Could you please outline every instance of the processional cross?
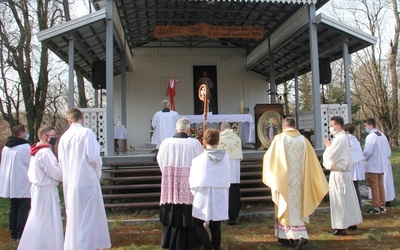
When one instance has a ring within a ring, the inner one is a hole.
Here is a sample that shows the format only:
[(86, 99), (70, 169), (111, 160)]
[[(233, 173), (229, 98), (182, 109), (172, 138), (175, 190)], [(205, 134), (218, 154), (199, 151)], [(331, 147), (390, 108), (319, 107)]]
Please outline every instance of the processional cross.
[[(199, 99), (204, 103), (203, 105), (204, 109), (203, 116), (203, 134), (205, 133), (207, 126), (207, 116), (209, 108), (209, 91), (210, 91), (207, 85), (208, 84), (203, 84), (201, 85), (200, 86), (198, 92)], [(205, 142), (203, 139), (203, 147), (205, 147)]]

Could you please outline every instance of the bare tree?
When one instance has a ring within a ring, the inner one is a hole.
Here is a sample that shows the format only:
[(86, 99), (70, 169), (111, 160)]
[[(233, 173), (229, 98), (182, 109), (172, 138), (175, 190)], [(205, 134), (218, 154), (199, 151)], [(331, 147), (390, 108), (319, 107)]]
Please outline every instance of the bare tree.
[(299, 99), (300, 105), (299, 109), (302, 111), (311, 111), (313, 108), (313, 102), (312, 98), (309, 97), (312, 96), (312, 86), (310, 76), (310, 74), (304, 74), (299, 77)]
[[(11, 128), (20, 123), (20, 117), (19, 108), (21, 101), (21, 90), (19, 84), (10, 84), (12, 86), (8, 86), (10, 81), (13, 82), (14, 80), (7, 78), (7, 72), (9, 67), (6, 67), (6, 62), (5, 64), (3, 53), (0, 53), (0, 61), (1, 81), (2, 83), (0, 87), (0, 90), (3, 94), (3, 98), (0, 98), (0, 111), (2, 115), (3, 113), (3, 118), (7, 121)], [(3, 47), (4, 47), (3, 43), (0, 43), (0, 51), (3, 51)], [(4, 27), (0, 23), (0, 32)]]
[[(20, 99), (9, 94), (19, 96), (21, 92), (24, 105), (26, 120), (31, 137), (31, 141), (37, 140), (36, 133), (42, 122), (46, 104), (46, 100), (49, 81), (49, 60), (48, 49), (41, 44), (34, 44), (32, 37), (35, 32), (49, 28), (60, 21), (60, 9), (58, 5), (55, 1), (48, 0), (36, 1), (37, 6), (30, 5), (35, 3), (35, 2), (22, 0), (4, 0), (0, 2), (0, 9), (4, 10), (0, 19), (0, 37), (2, 41), (1, 53), (2, 57), (7, 56), (2, 62), (3, 90), (5, 96), (9, 96), (6, 103), (2, 102), (1, 114), (8, 120), (11, 127), (20, 120), (13, 114), (18, 114), (20, 109), (17, 103)], [(6, 79), (9, 75), (15, 78), (18, 83), (16, 89), (8, 84)], [(14, 104), (10, 100), (16, 100)], [(9, 68), (9, 72), (4, 71)]]
[[(360, 0), (354, 0), (352, 1), (346, 1), (345, 6), (335, 5), (333, 9), (339, 18), (346, 18), (347, 24), (349, 22), (368, 33), (379, 38), (377, 45), (368, 48), (356, 54), (353, 58), (351, 66), (351, 79), (353, 95), (357, 103), (361, 103), (361, 110), (364, 115), (364, 118), (371, 117), (375, 118), (383, 131), (387, 136), (392, 147), (398, 146), (398, 107), (399, 103), (398, 96), (398, 82), (396, 63), (398, 50), (399, 20), (396, 1), (384, 0), (376, 0), (372, 1)], [(384, 29), (393, 22), (389, 21), (390, 15), (392, 4), (395, 15), (395, 34), (389, 49), (389, 46), (388, 32)], [(386, 52), (388, 47), (390, 52)], [(347, 13), (346, 17), (343, 13)]]
[(400, 20), (398, 7), (397, 0), (392, 0), (393, 11), (395, 22), (395, 27), (394, 31), (393, 42), (390, 43), (391, 51), (389, 59), (389, 66), (391, 74), (392, 100), (391, 104), (392, 108), (391, 117), (392, 125), (391, 123), (390, 133), (388, 133), (390, 143), (393, 148), (399, 146), (398, 138), (399, 132), (399, 126), (398, 113), (399, 111), (398, 82), (397, 64), (399, 41), (400, 27)]

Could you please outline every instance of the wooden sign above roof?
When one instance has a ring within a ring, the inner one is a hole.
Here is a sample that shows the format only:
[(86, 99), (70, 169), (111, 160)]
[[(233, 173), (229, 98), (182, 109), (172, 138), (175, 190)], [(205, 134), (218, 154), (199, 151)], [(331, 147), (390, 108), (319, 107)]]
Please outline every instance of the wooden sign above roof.
[(219, 26), (211, 25), (204, 23), (198, 23), (198, 24), (187, 26), (163, 25), (156, 25), (154, 31), (154, 38), (162, 38), (178, 36), (193, 36), (191, 35), (205, 36), (211, 38), (236, 38), (259, 39), (263, 38), (264, 31), (263, 27), (259, 26)]

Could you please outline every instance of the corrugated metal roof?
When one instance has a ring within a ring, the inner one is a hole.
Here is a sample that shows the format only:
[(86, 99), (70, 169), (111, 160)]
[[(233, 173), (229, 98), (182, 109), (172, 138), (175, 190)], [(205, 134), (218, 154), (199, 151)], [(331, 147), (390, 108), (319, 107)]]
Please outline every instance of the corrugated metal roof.
[[(246, 52), (249, 69), (265, 76), (268, 81), (270, 68), (268, 55), (271, 50), (275, 55), (276, 82), (279, 83), (293, 78), (293, 71), (296, 66), (300, 74), (310, 71), (310, 51), (308, 25), (308, 8), (304, 3), (316, 3), (317, 10), (329, 0), (315, 1), (307, 0), (253, 1), (233, 1), (143, 0), (115, 0), (114, 59), (114, 75), (120, 73), (122, 46), (121, 37), (126, 37), (127, 44), (131, 51), (138, 47), (145, 48), (152, 48), (156, 47), (171, 48), (181, 47), (186, 48), (243, 48)], [(68, 40), (71, 34), (75, 39), (75, 69), (90, 80), (92, 61), (105, 60), (106, 42), (106, 15), (103, 8), (89, 15), (73, 20), (38, 33), (38, 39), (43, 42), (64, 61), (68, 62)], [(352, 53), (375, 43), (377, 39), (323, 15), (319, 15), (316, 20), (318, 32), (318, 43), (320, 57), (328, 58), (331, 62), (342, 57), (342, 44), (345, 40), (349, 42), (349, 52)], [(184, 26), (197, 24), (202, 22), (219, 26), (261, 26), (264, 30), (264, 39), (259, 40), (255, 39), (234, 38), (230, 39), (213, 39), (202, 36), (185, 36), (156, 39), (154, 35), (155, 25), (169, 25)], [(94, 1), (98, 9), (104, 6), (105, 1)]]

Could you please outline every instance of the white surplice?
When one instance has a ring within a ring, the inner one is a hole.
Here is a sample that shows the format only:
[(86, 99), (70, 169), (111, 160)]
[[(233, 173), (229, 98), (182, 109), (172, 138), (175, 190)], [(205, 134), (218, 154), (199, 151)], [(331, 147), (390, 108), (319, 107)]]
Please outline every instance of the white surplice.
[(224, 149), (206, 149), (204, 152), (193, 160), (189, 178), (190, 188), (194, 196), (192, 213), (193, 217), (206, 221), (220, 221), (228, 219), (228, 202), (229, 198), (230, 176), (229, 156)]
[(61, 168), (55, 156), (49, 147), (39, 149), (35, 155), (31, 157), (28, 173), (29, 179), (32, 184), (31, 189), (31, 208), (20, 242), (18, 246), (18, 250), (41, 250), (45, 249), (62, 250), (64, 241), (63, 230), (63, 226), (61, 217), (60, 200), (57, 186), (62, 179)]
[(347, 229), (349, 226), (356, 225), (362, 222), (362, 217), (360, 208), (354, 186), (352, 177), (350, 170), (353, 166), (353, 157), (349, 139), (343, 130), (336, 134), (330, 146), (326, 148), (325, 152), (323, 154), (323, 166), (331, 171), (329, 179), (329, 192), (330, 202), (331, 220), (332, 228), (337, 229)]
[(187, 138), (167, 138), (161, 145), (157, 157), (157, 161), (162, 172), (161, 189), (160, 205), (168, 204), (184, 204), (191, 205), (193, 201), (193, 196), (190, 191), (189, 184), (189, 176), (192, 160), (203, 152), (203, 147), (197, 139), (185, 137)]
[(152, 119), (152, 126), (154, 130), (151, 140), (152, 144), (156, 144), (158, 149), (164, 139), (174, 136), (176, 132), (176, 128), (175, 130), (177, 120), (180, 118), (179, 114), (175, 111), (171, 110), (168, 112), (159, 111), (155, 113)]
[(360, 143), (357, 138), (353, 135), (351, 134), (347, 134), (348, 137), (350, 142), (352, 153), (354, 164), (350, 171), (352, 175), (354, 181), (366, 180), (365, 179), (364, 159), (362, 149)]
[[(373, 129), (366, 138), (365, 148), (363, 153), (365, 157), (366, 163), (366, 172), (375, 173), (384, 173), (383, 177), (383, 181), (385, 192), (385, 201), (391, 201), (395, 199), (395, 191), (393, 178), (392, 167), (390, 162), (391, 150), (389, 143), (385, 135), (377, 129)], [(369, 198), (372, 199), (371, 191), (369, 188)]]
[(83, 127), (77, 123), (73, 123), (67, 131), (61, 137), (58, 147), (58, 155), (63, 174), (63, 183), (64, 197), (67, 219), (64, 250), (111, 248), (111, 244), (104, 204), (99, 180), (102, 172), (102, 159), (100, 155), (100, 146), (92, 130)]
[(30, 160), (30, 146), (27, 141), (26, 143), (12, 147), (5, 146), (2, 151), (2, 155), (0, 167), (0, 197), (7, 198), (30, 198), (30, 188), (31, 184), (28, 179), (27, 174), (28, 169)]

